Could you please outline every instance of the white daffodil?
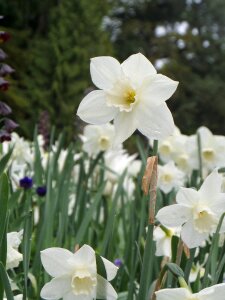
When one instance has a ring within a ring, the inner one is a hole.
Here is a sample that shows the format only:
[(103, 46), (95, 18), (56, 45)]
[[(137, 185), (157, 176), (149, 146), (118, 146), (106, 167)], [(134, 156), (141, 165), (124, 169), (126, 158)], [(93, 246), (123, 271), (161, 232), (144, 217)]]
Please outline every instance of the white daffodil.
[(204, 268), (198, 263), (195, 265), (194, 263), (192, 266), (189, 277), (189, 282), (195, 282), (198, 276), (201, 278), (203, 277), (205, 272), (205, 268)]
[(201, 127), (197, 130), (200, 136), (201, 144), (201, 150), (203, 167), (207, 168), (207, 170), (211, 170), (216, 167), (224, 167), (225, 165), (225, 155), (224, 157), (225, 149), (225, 137), (223, 136), (213, 135), (211, 131), (207, 128), (205, 127)]
[(23, 260), (23, 255), (19, 252), (18, 251), (19, 246), (21, 243), (22, 239), (23, 231), (19, 231), (21, 232), (13, 232), (7, 233), (7, 252), (6, 269), (10, 269), (18, 267), (19, 263)]
[[(197, 191), (191, 188), (181, 188), (178, 192), (176, 198), (177, 204), (171, 205), (160, 209), (156, 216), (156, 217), (165, 227), (171, 227), (182, 226), (181, 235), (182, 239), (190, 249), (199, 246), (208, 238), (210, 234), (215, 232), (220, 218), (225, 211), (225, 194), (221, 192), (222, 176), (218, 174), (217, 170), (214, 170), (204, 181), (199, 191)], [(224, 225), (223, 227), (222, 225), (221, 232), (225, 231)]]
[(81, 138), (83, 142), (83, 148), (90, 156), (98, 154), (101, 151), (106, 151), (112, 148), (113, 141), (115, 134), (115, 130), (113, 125), (109, 123), (108, 124), (102, 125), (89, 125), (85, 126), (83, 134)]
[[(23, 295), (21, 294), (19, 294), (15, 296), (12, 298), (15, 300), (22, 300), (23, 299)], [(7, 300), (7, 298), (3, 298), (3, 300)]]
[(171, 242), (172, 236), (177, 235), (180, 230), (179, 228), (174, 229), (170, 228), (164, 228), (166, 227), (160, 228), (162, 227), (158, 226), (154, 228), (153, 237), (153, 238), (156, 243), (156, 251), (155, 255), (158, 256), (162, 256), (171, 257)]
[[(181, 135), (180, 130), (175, 126), (174, 130), (172, 135), (163, 140), (159, 141), (158, 152), (161, 160), (165, 163), (169, 162), (169, 161), (173, 160), (173, 153), (174, 153), (176, 149), (174, 143), (174, 138)], [(152, 141), (150, 141), (151, 147), (152, 145)]]
[(176, 167), (173, 161), (169, 161), (166, 165), (163, 166), (159, 165), (158, 168), (158, 186), (164, 193), (168, 193), (172, 191), (173, 189), (177, 189), (179, 187), (183, 186), (184, 182), (185, 174), (180, 170)]
[(110, 300), (117, 299), (117, 294), (112, 286), (108, 281), (111, 281), (116, 275), (118, 268), (109, 261), (104, 258), (102, 258), (106, 270), (107, 280), (102, 277), (97, 274), (95, 251), (89, 246), (84, 244), (77, 252), (73, 253), (65, 249), (59, 248), (51, 248), (41, 251), (41, 261), (46, 271), (54, 278), (41, 289), (41, 297), (44, 299), (58, 299), (63, 298), (63, 300), (90, 300), (98, 298)]
[(165, 101), (171, 97), (177, 88), (178, 82), (172, 80), (164, 75), (158, 74), (154, 67), (146, 57), (140, 53), (131, 56), (121, 64), (115, 58), (107, 56), (98, 57), (91, 59), (90, 70), (93, 83), (100, 89), (91, 92), (83, 99), (78, 109), (77, 113), (80, 118), (86, 122), (97, 125), (107, 123), (114, 119), (115, 131), (116, 133), (114, 143), (116, 145), (122, 143), (138, 129), (141, 133), (151, 139), (161, 139), (172, 134), (174, 127), (173, 119)]
[(188, 289), (184, 288), (167, 289), (163, 289), (156, 292), (156, 300), (224, 300), (225, 286), (224, 282), (221, 284), (215, 285), (208, 288), (206, 288), (202, 290), (198, 293), (191, 293)]

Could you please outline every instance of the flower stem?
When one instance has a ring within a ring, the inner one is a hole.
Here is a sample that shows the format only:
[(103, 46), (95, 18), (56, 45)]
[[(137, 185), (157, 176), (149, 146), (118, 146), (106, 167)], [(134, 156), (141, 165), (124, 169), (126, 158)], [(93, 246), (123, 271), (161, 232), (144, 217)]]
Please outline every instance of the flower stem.
[[(144, 252), (143, 263), (141, 274), (140, 285), (138, 299), (141, 300), (145, 300), (147, 296), (151, 280), (152, 273), (153, 255), (153, 245), (154, 247), (153, 239), (153, 235), (154, 223), (149, 223), (148, 227), (146, 240)], [(155, 156), (157, 155), (158, 147), (158, 141), (155, 140), (154, 142), (152, 155)], [(150, 206), (154, 203), (151, 202), (151, 198), (149, 204)], [(150, 211), (152, 211), (151, 207), (150, 207)]]

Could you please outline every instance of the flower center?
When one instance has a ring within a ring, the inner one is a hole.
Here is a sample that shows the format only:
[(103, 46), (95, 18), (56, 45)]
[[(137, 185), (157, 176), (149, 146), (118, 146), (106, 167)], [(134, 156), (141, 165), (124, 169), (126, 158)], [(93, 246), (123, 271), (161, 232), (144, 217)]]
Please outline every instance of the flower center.
[(207, 233), (211, 232), (214, 227), (217, 223), (216, 219), (213, 213), (206, 208), (207, 209), (201, 208), (203, 209), (196, 209), (196, 211), (194, 213), (194, 225), (195, 229), (201, 233)]
[(202, 152), (203, 158), (208, 161), (211, 161), (215, 158), (214, 157), (215, 154), (213, 149), (204, 149)]
[(135, 90), (131, 85), (128, 79), (125, 78), (124, 80), (118, 81), (114, 84), (113, 88), (106, 92), (107, 105), (112, 106), (117, 107), (122, 111), (130, 112), (137, 101), (137, 94)]
[(168, 144), (164, 144), (159, 147), (159, 152), (164, 155), (169, 155), (171, 153), (171, 149), (172, 150), (170, 145)]
[(187, 168), (188, 159), (187, 155), (183, 154), (184, 155), (181, 155), (178, 157), (176, 161), (178, 166), (183, 169)]
[(124, 96), (125, 102), (129, 105), (135, 102), (135, 98), (136, 94), (134, 90), (130, 90), (128, 91), (124, 94)]
[(76, 272), (73, 276), (71, 281), (71, 285), (72, 289), (74, 295), (90, 295), (94, 292), (93, 291), (96, 286), (97, 282), (96, 277), (92, 276), (91, 275), (89, 271), (85, 269), (80, 269), (76, 271)]
[(166, 183), (170, 183), (172, 181), (173, 177), (172, 175), (167, 173), (168, 174), (164, 174), (161, 176), (161, 180)]
[(101, 136), (99, 140), (99, 145), (101, 150), (103, 151), (107, 150), (110, 146), (110, 141), (108, 137), (106, 136)]

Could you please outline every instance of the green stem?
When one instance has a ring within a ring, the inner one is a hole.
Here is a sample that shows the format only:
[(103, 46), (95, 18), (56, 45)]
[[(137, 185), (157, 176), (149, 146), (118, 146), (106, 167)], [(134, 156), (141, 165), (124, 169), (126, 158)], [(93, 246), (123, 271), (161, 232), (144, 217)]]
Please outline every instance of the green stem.
[[(152, 273), (153, 257), (153, 247), (154, 245), (153, 240), (153, 236), (154, 224), (149, 224), (148, 227), (146, 241), (144, 252), (143, 263), (141, 272), (140, 285), (138, 299), (142, 300), (146, 299), (148, 292), (151, 280)], [(154, 139), (153, 151), (152, 155), (154, 156), (157, 155), (158, 147), (158, 141)]]

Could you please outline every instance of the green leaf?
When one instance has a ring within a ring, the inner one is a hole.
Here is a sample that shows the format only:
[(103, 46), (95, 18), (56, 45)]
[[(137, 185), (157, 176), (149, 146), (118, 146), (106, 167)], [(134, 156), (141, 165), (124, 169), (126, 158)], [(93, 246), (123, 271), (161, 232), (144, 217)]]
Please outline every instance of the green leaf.
[(13, 147), (12, 147), (7, 154), (2, 157), (0, 161), (0, 175), (3, 173), (10, 158), (13, 151)]
[(8, 196), (9, 192), (8, 179), (6, 174), (2, 174), (0, 178), (0, 196), (1, 194), (0, 201), (0, 249), (4, 235), (6, 223), (6, 219), (8, 207)]
[(1, 261), (0, 263), (0, 276), (1, 284), (4, 288), (7, 299), (8, 300), (14, 300), (14, 298), (11, 288), (7, 273), (6, 272), (6, 271)]
[(166, 264), (168, 269), (171, 273), (177, 277), (184, 277), (184, 273), (183, 271), (177, 264), (173, 263), (168, 263)]

